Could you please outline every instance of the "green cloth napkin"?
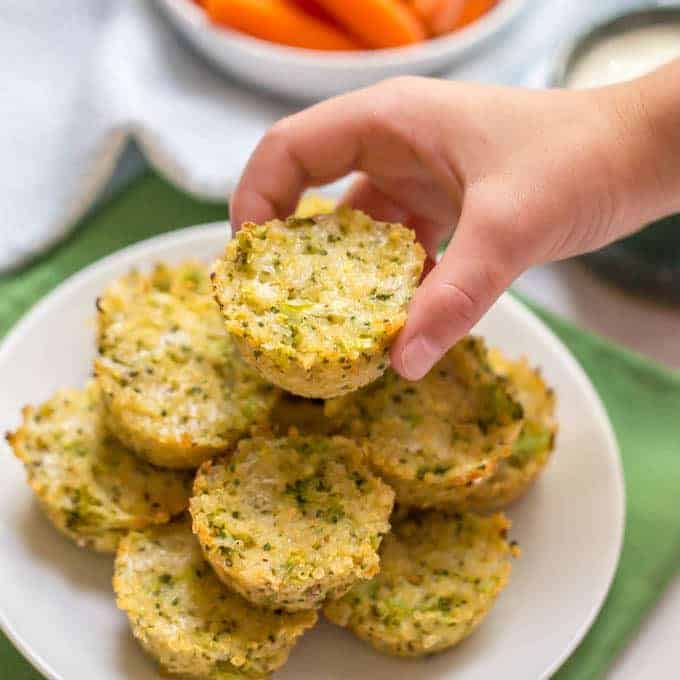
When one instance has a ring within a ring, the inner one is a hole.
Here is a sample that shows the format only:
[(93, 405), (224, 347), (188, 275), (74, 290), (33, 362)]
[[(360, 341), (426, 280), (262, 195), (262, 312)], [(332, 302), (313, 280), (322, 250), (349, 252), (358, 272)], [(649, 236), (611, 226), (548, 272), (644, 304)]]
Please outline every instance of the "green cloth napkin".
[[(680, 568), (680, 515), (678, 511), (678, 485), (680, 478), (680, 377), (643, 358), (621, 349), (577, 328), (557, 317), (528, 303), (566, 344), (583, 366), (603, 400), (613, 424), (621, 448), (627, 488), (627, 525), (624, 547), (618, 572), (606, 603), (595, 624), (581, 645), (555, 677), (559, 680), (594, 680), (602, 677), (615, 656), (637, 628), (643, 616)], [(177, 191), (155, 175), (148, 173), (85, 220), (71, 237), (24, 270), (0, 277), (0, 336), (4, 335), (30, 306), (68, 276), (88, 264), (128, 244), (175, 228), (226, 218), (226, 205), (201, 202)], [(40, 680), (39, 676), (0, 633), (0, 677), (9, 680)]]

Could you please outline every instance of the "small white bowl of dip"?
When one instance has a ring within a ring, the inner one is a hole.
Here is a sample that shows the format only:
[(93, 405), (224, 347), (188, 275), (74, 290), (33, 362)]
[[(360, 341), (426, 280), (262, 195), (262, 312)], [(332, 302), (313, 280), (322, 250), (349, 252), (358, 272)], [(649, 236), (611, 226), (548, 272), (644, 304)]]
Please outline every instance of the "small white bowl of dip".
[(571, 42), (561, 51), (550, 79), (551, 86), (573, 89), (583, 89), (604, 86), (633, 79), (648, 73), (680, 56), (680, 5), (669, 5), (659, 4), (616, 15), (602, 22), (593, 25)]

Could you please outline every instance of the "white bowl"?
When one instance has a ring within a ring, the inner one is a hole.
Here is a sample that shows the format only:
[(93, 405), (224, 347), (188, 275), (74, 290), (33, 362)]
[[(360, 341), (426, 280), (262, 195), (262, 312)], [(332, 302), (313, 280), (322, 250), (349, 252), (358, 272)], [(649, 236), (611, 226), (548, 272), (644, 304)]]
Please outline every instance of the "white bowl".
[(452, 34), (407, 47), (371, 51), (337, 52), (333, 53), (282, 46), (266, 42), (227, 28), (212, 25), (203, 10), (191, 0), (156, 0), (175, 27), (201, 52), (214, 63), (242, 81), (276, 94), (299, 99), (318, 100), (377, 82), (386, 78), (401, 75), (429, 75), (441, 72), (452, 65), (464, 55), (504, 29), (517, 15), (529, 0), (502, 0), (488, 13), (470, 25)]

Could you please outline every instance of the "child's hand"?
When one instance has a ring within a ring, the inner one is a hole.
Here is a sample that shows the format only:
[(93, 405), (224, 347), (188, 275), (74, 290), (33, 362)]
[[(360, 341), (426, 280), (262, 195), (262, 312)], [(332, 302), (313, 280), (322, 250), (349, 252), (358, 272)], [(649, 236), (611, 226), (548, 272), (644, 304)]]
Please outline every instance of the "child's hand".
[[(674, 199), (668, 164), (657, 153), (663, 144), (674, 143), (677, 155), (680, 145), (671, 118), (660, 101), (658, 121), (640, 104), (642, 88), (656, 92), (658, 74), (631, 85), (582, 92), (521, 90), (416, 78), (400, 78), (320, 104), (276, 124), (263, 139), (251, 158), (231, 203), (234, 225), (246, 220), (261, 221), (290, 214), (304, 189), (332, 181), (354, 170), (363, 172), (345, 200), (378, 218), (412, 225), (432, 259), (443, 239), (456, 227), (454, 236), (443, 257), (420, 286), (410, 307), (408, 321), (391, 350), (393, 367), (406, 378), (419, 379), (482, 316), (503, 290), (529, 266), (593, 250), (635, 230), (644, 222), (672, 211)], [(677, 93), (680, 69), (671, 72)]]

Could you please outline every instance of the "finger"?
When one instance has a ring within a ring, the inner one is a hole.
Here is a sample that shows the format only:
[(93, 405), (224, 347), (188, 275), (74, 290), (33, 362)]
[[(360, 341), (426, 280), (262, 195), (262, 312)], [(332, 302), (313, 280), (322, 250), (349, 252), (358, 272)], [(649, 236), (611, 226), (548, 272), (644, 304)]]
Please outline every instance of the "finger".
[(356, 179), (343, 198), (341, 202), (354, 208), (365, 212), (374, 219), (389, 222), (407, 223), (411, 216), (410, 212), (379, 189), (368, 176), (362, 175)]
[[(363, 171), (373, 179), (386, 182), (375, 186), (399, 203), (396, 192), (407, 178), (416, 175), (416, 186), (438, 186), (440, 194), (435, 205), (452, 201), (451, 195), (460, 196), (460, 181), (444, 156), (432, 151), (441, 147), (437, 132), (425, 143), (418, 133), (430, 119), (428, 112), (435, 105), (403, 108), (404, 98), (428, 95), (438, 101), (432, 91), (440, 92), (428, 81), (396, 80), (383, 83), (326, 101), (285, 119), (274, 125), (260, 142), (250, 159), (232, 198), (232, 218), (237, 227), (245, 220), (262, 221), (276, 216), (283, 217), (291, 213), (304, 189), (328, 183), (356, 170)], [(411, 211), (423, 218), (432, 216)]]
[(431, 258), (435, 260), (440, 244), (450, 234), (459, 214), (458, 201), (433, 182), (421, 182), (414, 178), (396, 179), (373, 178), (363, 174), (350, 187), (342, 202), (364, 211), (375, 219), (391, 222), (400, 222), (415, 230), (417, 237)]
[(521, 263), (504, 257), (502, 250), (494, 246), (492, 234), (480, 236), (480, 229), (462, 223), (442, 259), (425, 279), (415, 294), (409, 309), (409, 318), (391, 350), (392, 365), (396, 371), (408, 380), (420, 380), (448, 350), (472, 328), (498, 297), (521, 272), (523, 268)]
[(438, 222), (434, 222), (416, 218), (409, 220), (409, 224), (415, 231), (418, 239), (425, 250), (430, 260), (436, 261), (442, 242), (450, 233), (451, 227)]
[(424, 266), (423, 268), (423, 272), (421, 276), (421, 281), (424, 280), (435, 267), (437, 262), (429, 256), (425, 260)]
[(266, 133), (251, 156), (232, 198), (232, 212), (234, 224), (238, 225), (247, 220), (261, 222), (276, 217), (284, 217), (292, 212), (303, 191), (310, 186), (321, 185), (342, 177), (361, 165), (361, 151), (366, 128), (370, 121), (371, 111), (365, 100), (364, 90), (328, 100), (278, 122)]

